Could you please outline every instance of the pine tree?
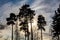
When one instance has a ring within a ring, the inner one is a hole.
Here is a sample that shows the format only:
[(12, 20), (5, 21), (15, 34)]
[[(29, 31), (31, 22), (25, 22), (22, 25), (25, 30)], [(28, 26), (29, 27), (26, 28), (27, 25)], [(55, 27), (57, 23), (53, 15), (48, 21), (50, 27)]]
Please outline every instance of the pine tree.
[(53, 38), (57, 38), (57, 40), (60, 40), (59, 38), (60, 32), (60, 5), (59, 8), (55, 11), (55, 15), (52, 17), (53, 21), (52, 25), (53, 31), (52, 29), (53, 37)]
[(37, 23), (38, 27), (38, 30), (41, 29), (41, 40), (43, 40), (42, 30), (46, 31), (45, 30), (45, 28), (43, 26), (47, 25), (46, 24), (45, 18), (41, 15), (39, 15), (38, 18), (38, 25)]
[[(30, 21), (31, 25), (31, 40), (33, 40), (33, 34), (32, 25), (32, 21), (34, 14), (35, 16), (33, 9), (32, 11), (30, 7), (29, 9), (29, 5), (25, 4), (26, 5), (23, 5), (21, 9), (20, 8), (22, 15), (23, 13), (22, 17), (23, 17), (28, 21), (26, 22)], [(28, 40), (29, 40), (29, 34), (28, 36)], [(30, 30), (28, 29), (27, 29), (28, 31)], [(28, 27), (28, 26), (27, 25), (27, 27)]]
[(15, 23), (13, 22), (17, 20), (15, 20), (16, 15), (13, 13), (11, 13), (9, 18), (6, 18), (7, 24), (8, 25), (10, 25), (11, 23), (12, 27), (12, 39), (10, 40), (13, 40), (13, 26)]

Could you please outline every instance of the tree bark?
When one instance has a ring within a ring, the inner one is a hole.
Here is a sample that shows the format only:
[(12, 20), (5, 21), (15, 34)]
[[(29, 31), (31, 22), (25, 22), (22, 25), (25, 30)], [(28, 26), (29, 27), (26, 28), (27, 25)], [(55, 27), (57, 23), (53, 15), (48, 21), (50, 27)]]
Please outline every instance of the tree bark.
[[(29, 33), (28, 34), (28, 39), (26, 40), (29, 40)], [(29, 28), (28, 31), (29, 32)]]
[(59, 40), (59, 34), (58, 36), (58, 40)]
[(17, 28), (18, 30), (17, 26), (17, 22), (16, 24), (16, 31), (15, 29), (16, 35), (16, 39), (14, 40), (18, 40), (18, 32)]
[(41, 31), (41, 40), (43, 40), (42, 32), (42, 28)]
[(10, 40), (13, 40), (13, 23), (12, 26), (12, 39)]
[(28, 36), (27, 34), (27, 40), (29, 40), (29, 32), (28, 21), (28, 17), (26, 17), (27, 23), (27, 32)]
[(30, 19), (31, 29), (31, 40), (33, 40), (33, 35), (32, 24), (31, 20)]
[(25, 40), (26, 40), (26, 31), (25, 33)]

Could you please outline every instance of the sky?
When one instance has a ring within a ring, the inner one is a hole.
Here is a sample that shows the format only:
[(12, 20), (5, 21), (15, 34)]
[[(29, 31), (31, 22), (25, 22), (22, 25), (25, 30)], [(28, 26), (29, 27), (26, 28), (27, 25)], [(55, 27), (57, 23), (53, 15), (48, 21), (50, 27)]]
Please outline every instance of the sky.
[[(52, 19), (53, 14), (54, 16), (54, 11), (57, 10), (58, 6), (59, 8), (60, 0), (0, 0), (0, 21), (2, 24), (6, 24), (6, 18), (10, 16), (8, 15), (13, 12), (13, 13), (18, 14), (19, 12), (19, 8), (21, 8), (21, 6), (25, 4), (29, 4), (31, 9), (36, 11), (34, 12), (37, 14), (35, 17), (35, 22), (36, 22), (37, 15), (44, 15), (42, 16), (44, 16), (46, 21), (47, 21), (47, 25), (45, 26), (46, 30), (46, 32), (44, 32), (49, 34), (49, 28), (51, 27)], [(5, 28), (5, 30), (6, 30), (6, 29)], [(3, 32), (4, 32), (4, 31), (3, 30)], [(4, 35), (5, 35), (5, 34), (4, 33)]]

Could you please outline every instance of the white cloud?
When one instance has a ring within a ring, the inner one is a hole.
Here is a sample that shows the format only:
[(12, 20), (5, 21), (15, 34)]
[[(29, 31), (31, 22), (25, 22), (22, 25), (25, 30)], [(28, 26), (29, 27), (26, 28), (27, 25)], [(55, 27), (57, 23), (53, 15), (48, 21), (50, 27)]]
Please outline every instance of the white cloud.
[[(45, 18), (47, 22), (47, 24), (46, 29), (47, 27), (46, 31), (47, 30), (46, 32), (50, 33), (48, 31), (49, 31), (48, 27), (49, 28), (52, 21), (51, 16), (55, 15), (54, 14), (54, 12), (58, 7), (59, 2), (55, 0), (52, 1), (54, 2), (47, 3), (46, 4), (44, 0), (35, 0), (31, 5), (30, 3), (30, 8), (31, 8), (36, 11), (34, 12), (39, 15), (40, 14), (41, 14), (45, 17), (47, 18)], [(15, 4), (14, 4), (11, 2), (9, 2), (0, 7), (0, 13), (2, 16), (1, 15), (0, 20), (3, 22), (1, 23), (5, 23), (6, 19), (12, 11), (14, 13), (16, 14), (19, 13), (19, 8), (26, 3), (27, 3), (28, 0), (24, 0), (20, 2), (18, 2)], [(51, 1), (53, 0), (49, 0)]]
[[(19, 13), (19, 8), (27, 2), (27, 0), (24, 0), (15, 4), (13, 4), (12, 2), (9, 2), (0, 7), (0, 13), (2, 16), (0, 16), (0, 20), (3, 24), (6, 24), (6, 19), (7, 17), (11, 16), (9, 15), (12, 12), (12, 13), (15, 13), (16, 14)], [(11, 27), (9, 31), (9, 27), (7, 29), (5, 29), (3, 31), (1, 31), (1, 34), (3, 34), (2, 36), (3, 36), (4, 39), (8, 36), (9, 36), (9, 38), (11, 38)], [(6, 32), (5, 31), (6, 31)], [(4, 33), (5, 32), (5, 33)]]
[(1, 22), (5, 24), (6, 18), (9, 17), (10, 12), (11, 13), (15, 13), (15, 14), (19, 13), (19, 8), (27, 2), (27, 0), (22, 0), (24, 1), (19, 2), (15, 4), (14, 4), (11, 2), (9, 2), (0, 7), (0, 13), (2, 16), (0, 17), (1, 19), (0, 20), (3, 21)]
[(47, 30), (46, 32), (49, 32), (49, 28), (51, 27), (52, 19), (51, 17), (54, 15), (54, 11), (58, 8), (59, 4), (60, 3), (56, 0), (51, 1), (53, 0), (35, 0), (35, 1), (31, 6), (32, 9), (35, 9), (36, 14), (39, 14), (37, 15), (42, 14), (44, 17), (45, 15), (45, 18), (47, 22), (46, 29), (47, 27), (46, 31)]
[(34, 3), (31, 4), (31, 8), (33, 8), (40, 5), (40, 3), (44, 0), (35, 0)]

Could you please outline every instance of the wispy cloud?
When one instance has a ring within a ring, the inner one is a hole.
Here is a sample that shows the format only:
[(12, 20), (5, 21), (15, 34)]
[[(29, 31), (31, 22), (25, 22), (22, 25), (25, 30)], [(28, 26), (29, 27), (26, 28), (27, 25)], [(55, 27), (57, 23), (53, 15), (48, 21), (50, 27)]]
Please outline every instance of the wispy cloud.
[(6, 19), (9, 15), (11, 12), (15, 13), (15, 14), (19, 12), (19, 8), (27, 2), (27, 0), (24, 0), (19, 2), (15, 4), (14, 4), (11, 2), (9, 2), (0, 7), (0, 19), (4, 24), (6, 20)]
[[(57, 9), (60, 2), (60, 0), (33, 0), (35, 1), (30, 4), (30, 8), (31, 8), (36, 11), (34, 12), (38, 15), (41, 14), (45, 17), (47, 18), (45, 18), (47, 22), (47, 25), (45, 26), (46, 28), (46, 32), (50, 33), (47, 31), (49, 31), (48, 27), (49, 28), (52, 21), (51, 17), (54, 15), (54, 11)], [(2, 23), (6, 24), (6, 19), (12, 11), (14, 13), (16, 14), (19, 13), (19, 8), (26, 3), (27, 5), (29, 1), (29, 0), (22, 0), (20, 1), (19, 1), (14, 4), (14, 3), (10, 1), (6, 3), (1, 6), (0, 7), (0, 19), (2, 22)], [(30, 2), (31, 2), (32, 1), (30, 1)]]

